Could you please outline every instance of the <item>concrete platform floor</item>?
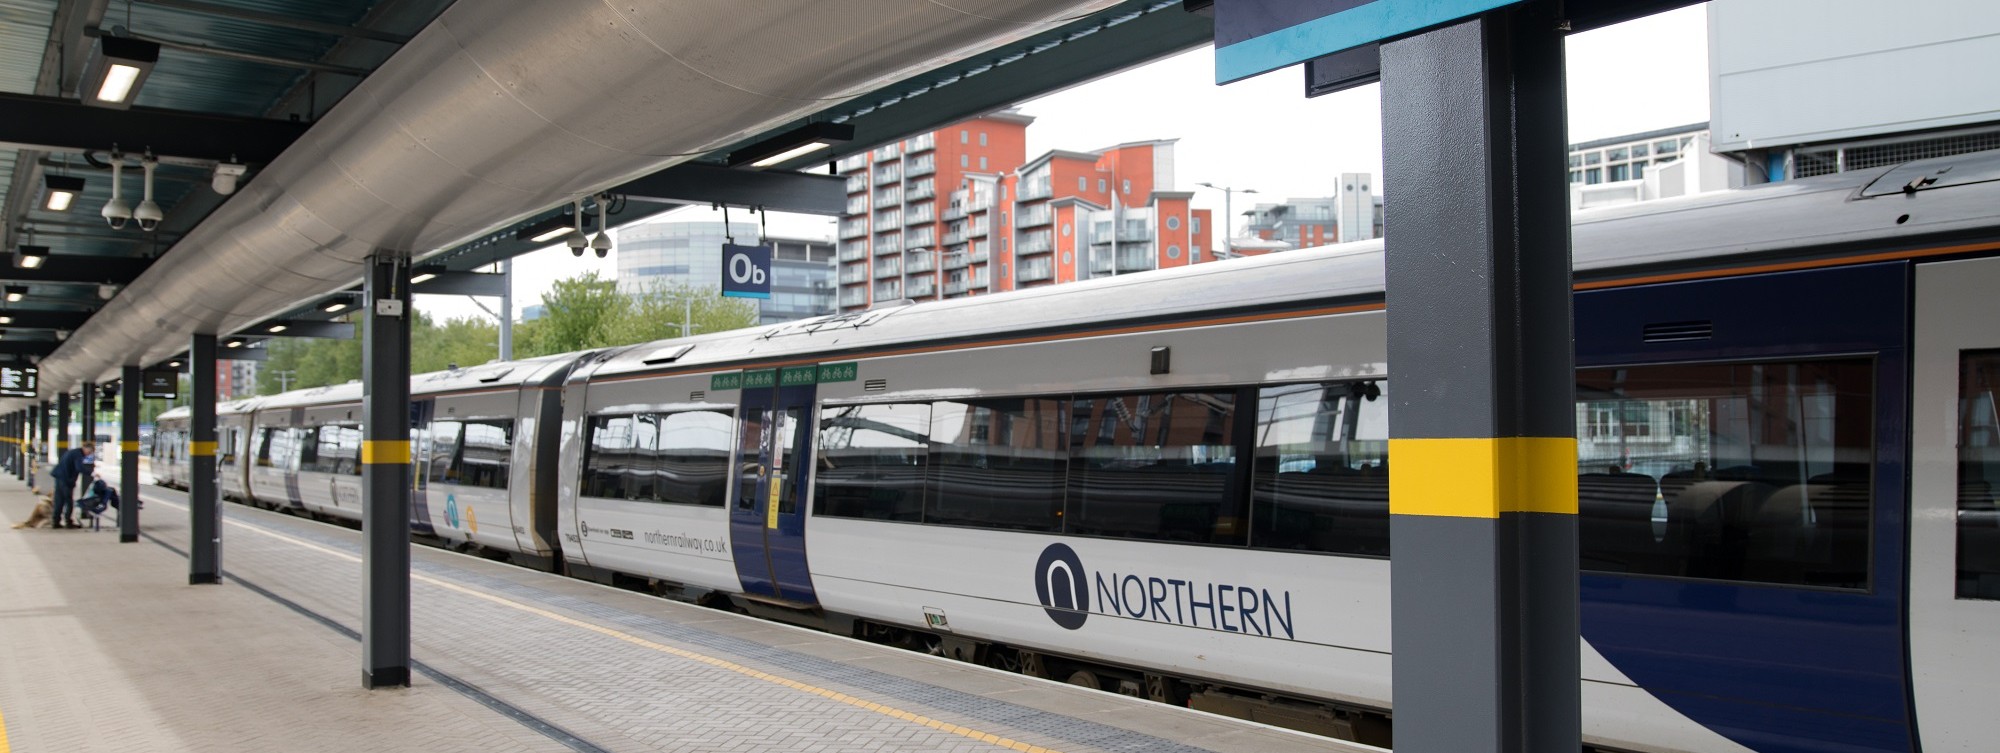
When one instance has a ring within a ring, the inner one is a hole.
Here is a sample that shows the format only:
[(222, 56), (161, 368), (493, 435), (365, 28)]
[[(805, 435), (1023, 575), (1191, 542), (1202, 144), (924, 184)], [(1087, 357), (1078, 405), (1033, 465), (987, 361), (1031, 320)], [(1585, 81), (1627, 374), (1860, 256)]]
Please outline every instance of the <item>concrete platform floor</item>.
[[(414, 554), (414, 655), (420, 666), (412, 688), (370, 691), (360, 688), (358, 532), (225, 503), (223, 585), (187, 586), (187, 513), (180, 493), (146, 486), (143, 541), (119, 545), (113, 519), (100, 531), (0, 529), (0, 751), (483, 751), (1006, 751), (1232, 753), (1378, 750), (1002, 672), (636, 594), (419, 546)], [(18, 481), (0, 478), (0, 516), (10, 524), (26, 518), (33, 501)]]

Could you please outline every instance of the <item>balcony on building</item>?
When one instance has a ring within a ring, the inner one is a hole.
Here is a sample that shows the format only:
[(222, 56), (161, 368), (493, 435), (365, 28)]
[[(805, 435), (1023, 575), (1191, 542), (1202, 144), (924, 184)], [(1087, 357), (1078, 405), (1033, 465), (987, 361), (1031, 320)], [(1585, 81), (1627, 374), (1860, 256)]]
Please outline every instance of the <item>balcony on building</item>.
[(966, 229), (966, 237), (973, 238), (986, 236), (989, 232), (990, 224), (989, 218), (984, 216), (974, 218), (968, 222)]
[(935, 172), (935, 157), (930, 153), (910, 158), (907, 162), (906, 175), (913, 178), (919, 176), (928, 175)]
[(935, 268), (933, 251), (925, 250), (913, 250), (907, 254), (905, 271), (912, 274), (933, 271)]
[(869, 203), (866, 196), (850, 196), (847, 203), (845, 214), (849, 216), (865, 215), (869, 209)]
[(954, 200), (945, 210), (940, 217), (942, 220), (949, 221), (961, 219), (965, 217), (967, 213), (965, 206), (961, 201)]
[(844, 308), (854, 308), (864, 306), (868, 304), (867, 290), (865, 286), (843, 287), (839, 296), (839, 305)]
[(857, 261), (865, 259), (869, 252), (869, 246), (866, 240), (860, 241), (847, 241), (840, 244), (839, 260), (843, 262)]
[(873, 174), (875, 183), (880, 184), (898, 182), (901, 177), (900, 163), (892, 163), (885, 165), (879, 165)]
[(897, 208), (877, 210), (875, 217), (875, 224), (879, 232), (885, 232), (901, 228), (901, 220), (902, 214), (901, 210)]
[(1038, 180), (1025, 182), (1019, 185), (1016, 198), (1019, 201), (1030, 201), (1048, 198), (1052, 195), (1052, 187), (1048, 178), (1044, 175)]
[(871, 152), (871, 156), (877, 163), (887, 160), (892, 160), (897, 159), (901, 156), (902, 151), (899, 143), (891, 143), (876, 148)]
[(946, 280), (943, 286), (942, 291), (944, 295), (949, 296), (965, 293), (969, 285), (969, 281), (962, 276), (957, 276)]
[(899, 253), (903, 247), (900, 235), (878, 237), (873, 244), (873, 251), (877, 257)]
[(1053, 263), (1051, 259), (1045, 258), (1020, 262), (1016, 269), (1016, 281), (1022, 283), (1046, 281), (1053, 279)]
[(910, 225), (933, 222), (935, 218), (933, 203), (928, 202), (909, 205), (905, 214), (904, 225)]
[(934, 228), (930, 226), (920, 226), (910, 228), (906, 231), (903, 239), (906, 247), (914, 250), (921, 247), (927, 247), (936, 245)]
[(935, 197), (934, 179), (925, 179), (908, 183), (906, 192), (904, 197), (905, 201), (915, 201)]
[[(1120, 247), (1114, 255), (1110, 248), (1092, 248), (1090, 255), (1090, 268), (1093, 276), (1130, 273), (1155, 269), (1155, 258), (1150, 247)], [(1116, 268), (1114, 273), (1113, 266), (1115, 257)]]
[(875, 206), (882, 207), (895, 205), (902, 203), (902, 187), (898, 185), (891, 185), (877, 190), (874, 195)]
[(869, 278), (867, 264), (851, 264), (842, 266), (838, 281), (843, 284), (865, 283)]
[(836, 164), (836, 170), (840, 173), (846, 173), (866, 167), (868, 163), (866, 153), (858, 153), (841, 158)]
[(962, 222), (953, 222), (948, 227), (942, 243), (947, 246), (963, 244), (967, 240), (966, 224)]
[(907, 139), (903, 142), (906, 153), (913, 154), (934, 149), (935, 145), (935, 133), (926, 133)]
[(1018, 240), (1015, 247), (1015, 253), (1022, 256), (1049, 252), (1053, 250), (1053, 243), (1051, 234), (1046, 231), (1041, 231), (1025, 235)]
[(901, 285), (899, 280), (884, 280), (878, 282), (874, 289), (875, 299), (879, 301), (887, 301), (902, 298), (901, 291)]
[(1127, 220), (1120, 224), (1117, 237), (1119, 243), (1136, 242), (1145, 242), (1153, 239), (1153, 229), (1150, 222), (1143, 220)]
[(875, 278), (896, 277), (901, 275), (901, 262), (900, 257), (891, 256), (877, 258), (873, 267), (873, 274)]
[(1015, 224), (1017, 228), (1031, 227), (1050, 224), (1053, 220), (1054, 212), (1045, 204), (1025, 206), (1018, 210), (1015, 220)]
[(841, 222), (840, 227), (840, 238), (845, 239), (856, 238), (866, 236), (868, 232), (868, 222), (864, 219), (854, 219)]
[(932, 296), (935, 292), (935, 279), (931, 276), (911, 277), (907, 282), (905, 297), (920, 299)]
[(968, 252), (969, 260), (973, 263), (981, 263), (988, 260), (990, 245), (990, 241), (986, 240), (978, 240), (971, 243)]
[(963, 251), (958, 251), (945, 254), (943, 258), (943, 269), (948, 271), (953, 270), (962, 269), (968, 266), (971, 262), (969, 254)]
[(851, 176), (847, 178), (846, 187), (847, 193), (851, 194), (862, 193), (866, 191), (869, 184), (866, 173)]

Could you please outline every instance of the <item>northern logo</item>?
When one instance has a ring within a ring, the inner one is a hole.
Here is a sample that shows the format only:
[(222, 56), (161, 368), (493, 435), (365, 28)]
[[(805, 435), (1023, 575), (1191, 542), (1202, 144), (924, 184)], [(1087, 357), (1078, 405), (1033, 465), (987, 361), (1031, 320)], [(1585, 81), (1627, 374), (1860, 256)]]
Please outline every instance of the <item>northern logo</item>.
[(1077, 630), (1084, 624), (1089, 614), (1089, 595), (1085, 569), (1079, 557), (1070, 546), (1060, 543), (1053, 543), (1042, 552), (1035, 569), (1035, 585), (1038, 599), (1051, 619), (1064, 629)]

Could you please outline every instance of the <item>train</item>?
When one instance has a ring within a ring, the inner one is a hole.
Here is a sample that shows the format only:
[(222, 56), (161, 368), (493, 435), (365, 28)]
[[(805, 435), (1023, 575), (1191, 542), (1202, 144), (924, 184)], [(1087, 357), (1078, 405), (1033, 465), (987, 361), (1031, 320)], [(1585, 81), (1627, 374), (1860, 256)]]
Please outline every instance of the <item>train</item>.
[[(1397, 373), (1386, 357), (1382, 241), (1375, 240), (938, 302), (886, 306), (784, 324), (414, 376), (412, 527), (426, 540), (583, 577), (1067, 682), (1377, 744), (1393, 742), (1387, 441)], [(1574, 213), (1573, 224), (1584, 741), (1588, 750), (1642, 753), (1985, 751), (2000, 734), (2000, 534), (1992, 482), (2000, 472), (2000, 151)], [(349, 384), (226, 403), (219, 410), (221, 488), (231, 499), (331, 519), (358, 520), (361, 386)], [(162, 415), (152, 466), (163, 484), (186, 484), (185, 410)]]

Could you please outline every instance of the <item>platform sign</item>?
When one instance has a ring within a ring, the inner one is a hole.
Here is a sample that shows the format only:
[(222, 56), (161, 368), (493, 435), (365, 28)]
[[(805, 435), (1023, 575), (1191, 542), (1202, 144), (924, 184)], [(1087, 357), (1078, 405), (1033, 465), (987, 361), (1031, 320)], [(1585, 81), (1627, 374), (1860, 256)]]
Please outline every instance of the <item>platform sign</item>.
[(721, 294), (726, 297), (771, 298), (772, 250), (769, 246), (750, 246), (723, 244), (723, 274)]
[(38, 393), (38, 369), (34, 367), (0, 366), (0, 396), (21, 397), (36, 397)]
[(152, 399), (172, 399), (178, 397), (180, 372), (172, 369), (143, 370), (141, 382), (141, 397)]
[(1228, 83), (1514, 4), (1521, 0), (1215, 0), (1215, 71), (1217, 84)]

